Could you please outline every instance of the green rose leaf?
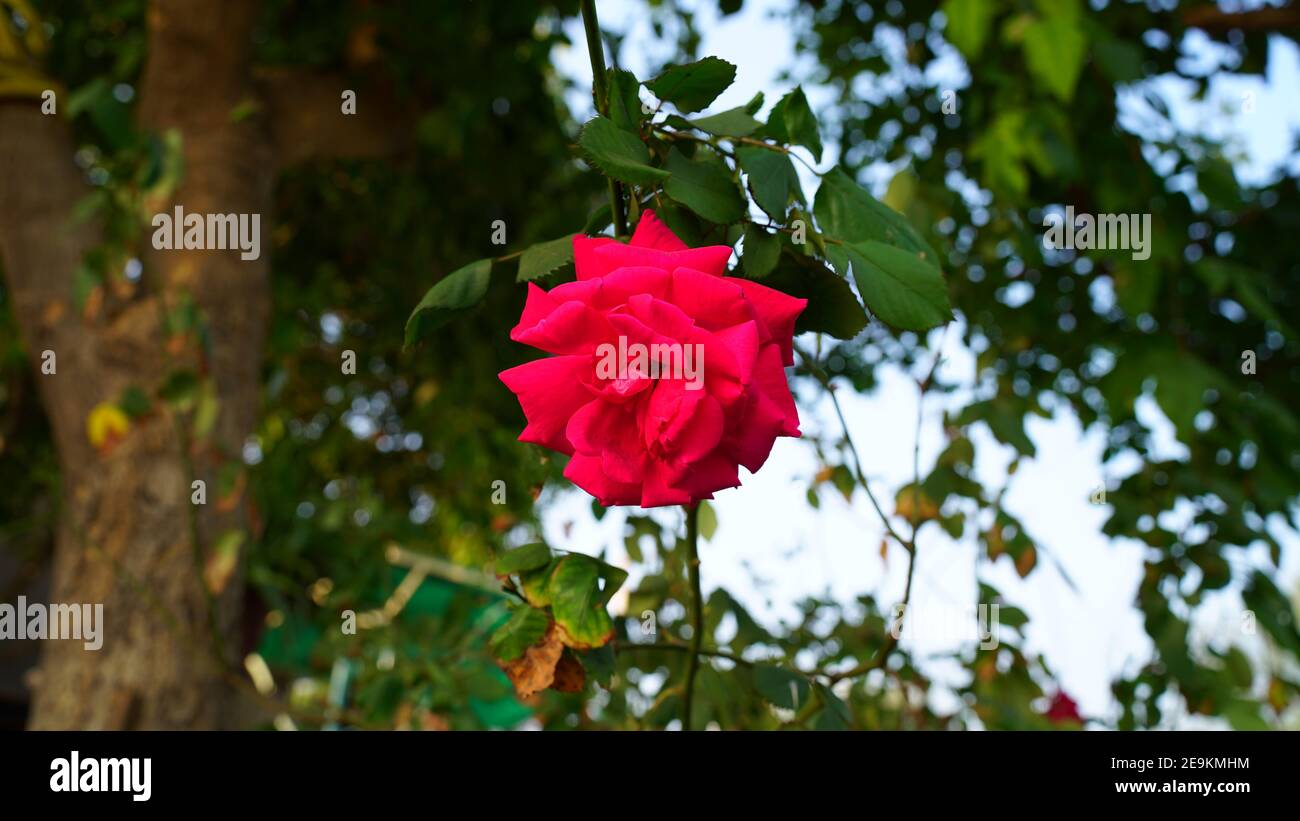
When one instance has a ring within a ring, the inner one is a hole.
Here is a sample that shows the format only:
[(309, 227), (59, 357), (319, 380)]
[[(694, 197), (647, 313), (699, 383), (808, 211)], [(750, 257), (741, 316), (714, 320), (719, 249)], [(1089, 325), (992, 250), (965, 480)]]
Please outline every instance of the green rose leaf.
[(721, 224), (739, 221), (745, 214), (745, 200), (724, 163), (706, 154), (700, 159), (690, 160), (674, 148), (669, 154), (666, 166), (671, 175), (663, 187), (670, 197), (686, 206), (700, 216), (712, 222)]
[(874, 240), (867, 240), (843, 246), (852, 265), (852, 272), (860, 294), (869, 309), (889, 325), (906, 330), (923, 330), (946, 323), (953, 317), (945, 284), (940, 270), (917, 254)]
[(492, 266), (492, 259), (482, 259), (461, 268), (446, 276), (430, 288), (408, 319), (405, 330), (405, 345), (410, 346), (450, 320), (475, 306), (484, 296), (488, 287)]
[(755, 132), (762, 126), (761, 122), (754, 118), (748, 110), (748, 106), (742, 106), (690, 121), (691, 126), (708, 133), (720, 136), (741, 137), (747, 136)]
[(736, 66), (719, 58), (711, 56), (690, 64), (671, 66), (646, 85), (660, 100), (671, 103), (684, 113), (690, 113), (704, 109), (735, 80)]
[(801, 202), (803, 198), (797, 174), (788, 154), (752, 146), (742, 146), (737, 151), (737, 159), (747, 178), (748, 186), (756, 202), (763, 211), (779, 221), (784, 221), (792, 195)]
[(611, 225), (612, 219), (612, 211), (609, 204), (605, 203), (594, 210), (588, 217), (582, 232), (585, 235), (595, 235), (602, 232)]
[[(556, 622), (563, 630), (565, 644), (575, 649), (584, 650), (604, 645), (614, 636), (613, 621), (605, 610), (605, 603), (626, 577), (625, 573), (618, 571), (622, 578), (617, 578), (617, 585), (609, 576), (609, 566), (591, 557), (580, 554), (569, 554), (560, 560), (551, 574), (550, 587), (552, 611)], [(600, 584), (601, 578), (607, 578), (606, 589), (602, 590)]]
[(1223, 391), (1231, 390), (1232, 386), (1221, 377), (1218, 372), (1195, 355), (1170, 348), (1152, 355), (1150, 361), (1155, 368), (1156, 380), (1155, 399), (1174, 426), (1179, 439), (1187, 443), (1192, 442), (1198, 435), (1195, 425), (1195, 418), (1205, 407), (1205, 393), (1212, 389)]
[(767, 231), (756, 224), (750, 223), (745, 226), (742, 262), (744, 275), (750, 279), (762, 279), (772, 272), (779, 262), (782, 246), (780, 237)]
[(489, 645), (494, 655), (502, 661), (510, 661), (520, 657), (530, 647), (542, 640), (550, 623), (550, 619), (545, 612), (526, 605), (519, 605), (514, 608), (510, 618), (495, 631), (489, 640)]
[(827, 235), (848, 242), (875, 240), (922, 255), (925, 260), (937, 266), (939, 258), (935, 252), (902, 215), (877, 200), (839, 167), (824, 175), (814, 202), (814, 215), (819, 225)]
[(1242, 594), (1243, 600), (1258, 622), (1277, 642), (1278, 646), (1290, 652), (1295, 658), (1300, 659), (1300, 632), (1297, 628), (1297, 616), (1287, 596), (1263, 573), (1255, 571), (1251, 576)]
[(600, 647), (614, 636), (614, 623), (602, 604), (598, 565), (587, 556), (571, 555), (560, 561), (551, 578), (552, 595), (551, 612), (555, 614), (555, 622), (564, 629), (564, 643), (581, 650), (593, 647)]
[(839, 339), (852, 339), (867, 326), (868, 318), (846, 280), (814, 259), (784, 254), (779, 262), (777, 270), (764, 279), (763, 284), (793, 296), (809, 300), (807, 305), (796, 321), (795, 333), (812, 332), (825, 333)]
[(623, 182), (640, 185), (652, 185), (668, 177), (668, 172), (650, 165), (650, 157), (646, 147), (637, 136), (621, 128), (609, 119), (598, 116), (586, 123), (581, 131), (578, 142), (584, 156), (605, 175)]
[(626, 571), (599, 560), (591, 559), (597, 564), (599, 577), (603, 583), (599, 599), (602, 605), (606, 604), (625, 582), (628, 575)]
[(823, 150), (817, 122), (801, 87), (798, 87), (784, 99), (783, 116), (786, 132), (793, 143), (808, 148), (816, 161), (820, 161)]
[(498, 576), (504, 576), (516, 573), (535, 570), (543, 567), (551, 561), (552, 557), (551, 550), (543, 543), (533, 543), (509, 551), (497, 557), (495, 563), (495, 571)]
[(544, 277), (573, 262), (573, 239), (575, 235), (567, 235), (560, 238), (536, 244), (525, 250), (521, 256), (516, 282), (532, 281)]
[(698, 532), (700, 537), (707, 541), (711, 541), (716, 531), (718, 524), (716, 512), (714, 508), (707, 500), (699, 501), (698, 512)]
[(578, 658), (588, 676), (603, 687), (608, 688), (616, 670), (616, 659), (612, 645), (608, 644), (590, 650), (577, 652)]
[(800, 145), (809, 149), (816, 160), (820, 161), (823, 149), (816, 119), (801, 87), (797, 87), (779, 101), (769, 114), (767, 126), (763, 130), (763, 135), (782, 143)]
[(558, 565), (563, 559), (554, 558), (544, 565), (524, 571), (518, 571), (521, 584), (521, 591), (525, 599), (535, 607), (543, 607), (551, 605), (553, 600), (553, 590), (551, 586), (551, 579)]
[(639, 94), (640, 83), (631, 72), (617, 69), (609, 69), (609, 119), (621, 129), (637, 135), (646, 118)]

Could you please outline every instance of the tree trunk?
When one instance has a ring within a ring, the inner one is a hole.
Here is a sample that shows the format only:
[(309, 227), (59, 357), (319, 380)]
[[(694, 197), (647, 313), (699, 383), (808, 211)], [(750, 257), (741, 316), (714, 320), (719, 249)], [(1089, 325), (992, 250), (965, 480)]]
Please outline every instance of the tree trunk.
[[(46, 349), (57, 355), (57, 373), (37, 376), (55, 439), (63, 478), (63, 506), (54, 559), (53, 602), (103, 604), (103, 648), (91, 652), (75, 641), (47, 642), (32, 684), (32, 728), (212, 728), (231, 725), (237, 710), (232, 690), (242, 584), (238, 571), (223, 584), (204, 585), (203, 568), (217, 535), (244, 526), (244, 504), (237, 497), (216, 501), (216, 469), (238, 458), (258, 415), (262, 349), (269, 306), (267, 255), (241, 261), (238, 250), (154, 251), (145, 239), (143, 288), (121, 280), (92, 299), (89, 311), (79, 312), (72, 302), (74, 272), (100, 237), (94, 225), (69, 225), (73, 207), (89, 191), (76, 167), (66, 122), (40, 113), (36, 103), (0, 104), (0, 247), (17, 317), (35, 368)], [(140, 120), (148, 130), (178, 129), (182, 137), (186, 175), (173, 200), (188, 213), (258, 214), (268, 227), (271, 187), (268, 141), (253, 122), (233, 123), (229, 112), (252, 94), (248, 56), (253, 2), (194, 3), (158, 0), (150, 7), (150, 57), (141, 85)], [(116, 401), (129, 386), (152, 398), (168, 375), (185, 366), (206, 370), (220, 400), (216, 425), (202, 442), (189, 436), (192, 420), (158, 400), (109, 453), (98, 452), (87, 439), (86, 420), (95, 404)], [(167, 338), (162, 316), (189, 297), (203, 313), (209, 344), (196, 335)], [(207, 505), (191, 505), (191, 481), (207, 482)]]
[[(261, 254), (243, 261), (238, 250), (154, 250), (151, 227), (142, 231), (144, 274), (138, 286), (118, 277), (79, 310), (73, 299), (74, 273), (102, 237), (94, 224), (71, 224), (75, 205), (90, 191), (75, 164), (70, 132), (61, 117), (41, 115), (38, 101), (0, 101), (0, 258), (53, 432), (63, 479), (63, 506), (54, 559), (53, 602), (104, 604), (103, 648), (87, 652), (80, 642), (47, 642), (33, 681), (32, 728), (212, 728), (238, 725), (250, 705), (238, 699), (237, 641), (243, 580), (238, 570), (221, 584), (204, 585), (203, 571), (220, 534), (240, 529), (252, 545), (246, 506), (238, 491), (217, 499), (217, 470), (240, 465), (242, 446), (258, 421), (263, 347), (270, 310), (269, 266), (273, 185), (280, 167), (321, 157), (375, 157), (409, 150), (412, 115), (379, 79), (354, 76), (351, 81), (279, 70), (253, 72), (250, 53), (256, 1), (152, 0), (148, 13), (149, 57), (140, 83), (139, 122), (147, 132), (179, 131), (182, 140), (185, 175), (171, 202), (155, 204), (158, 212), (260, 215)], [(183, 368), (207, 375), (220, 407), (210, 434), (195, 438), (192, 417), (156, 399), (149, 415), (134, 421), (123, 442), (102, 454), (87, 439), (86, 419), (97, 403), (117, 401), (130, 386), (153, 398), (168, 376)], [(162, 318), (189, 300), (200, 309), (206, 335), (170, 333)], [(365, 101), (357, 116), (341, 115), (342, 89), (353, 88)], [(191, 505), (191, 482), (206, 481), (207, 505)], [(233, 121), (232, 110), (258, 100), (258, 115)], [(38, 372), (46, 349), (58, 356), (55, 375)]]

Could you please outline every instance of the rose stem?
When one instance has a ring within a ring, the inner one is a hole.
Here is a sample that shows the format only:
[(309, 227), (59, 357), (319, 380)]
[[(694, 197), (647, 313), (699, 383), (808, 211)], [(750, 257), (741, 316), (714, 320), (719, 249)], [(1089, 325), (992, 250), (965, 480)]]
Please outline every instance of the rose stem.
[[(581, 10), (593, 76), (593, 99), (597, 112), (602, 116), (608, 116), (609, 104), (607, 81), (602, 42), (597, 17), (595, 0), (581, 0)], [(628, 230), (620, 183), (609, 177), (608, 182), (612, 221), (616, 237), (627, 236)]]
[(685, 506), (688, 538), (686, 538), (688, 574), (692, 589), (692, 598), (693, 620), (684, 686), (682, 724), (683, 730), (687, 731), (691, 730), (692, 705), (695, 679), (699, 664), (699, 658), (703, 633), (703, 602), (700, 579), (700, 563), (697, 546), (698, 538), (698, 503)]

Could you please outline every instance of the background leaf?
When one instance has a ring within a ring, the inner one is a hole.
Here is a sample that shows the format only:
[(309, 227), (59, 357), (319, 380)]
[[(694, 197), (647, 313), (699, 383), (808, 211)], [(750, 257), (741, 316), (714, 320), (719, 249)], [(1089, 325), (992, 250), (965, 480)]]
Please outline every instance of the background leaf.
[(979, 57), (991, 25), (995, 9), (993, 0), (945, 0), (942, 10), (947, 20), (945, 34), (946, 38), (969, 58)]
[(756, 664), (753, 668), (753, 680), (755, 687), (761, 695), (775, 706), (791, 710), (797, 710), (806, 703), (809, 697), (810, 689), (808, 681), (805, 677), (780, 666), (769, 664)]

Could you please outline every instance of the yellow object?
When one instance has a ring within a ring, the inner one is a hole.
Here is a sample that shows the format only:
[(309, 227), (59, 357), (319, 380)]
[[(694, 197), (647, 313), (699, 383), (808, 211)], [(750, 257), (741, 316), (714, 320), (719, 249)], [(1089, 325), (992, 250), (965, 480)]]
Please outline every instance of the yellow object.
[(100, 451), (107, 451), (125, 436), (130, 427), (130, 420), (120, 408), (110, 403), (100, 403), (91, 410), (86, 421), (87, 436), (91, 444)]
[[(55, 91), (59, 97), (63, 97), (63, 87), (45, 75), (38, 66), (47, 49), (42, 23), (28, 0), (0, 0), (0, 98), (41, 98), (43, 93), (48, 90)], [(14, 10), (25, 21), (25, 27), (21, 32), (7, 21)]]

